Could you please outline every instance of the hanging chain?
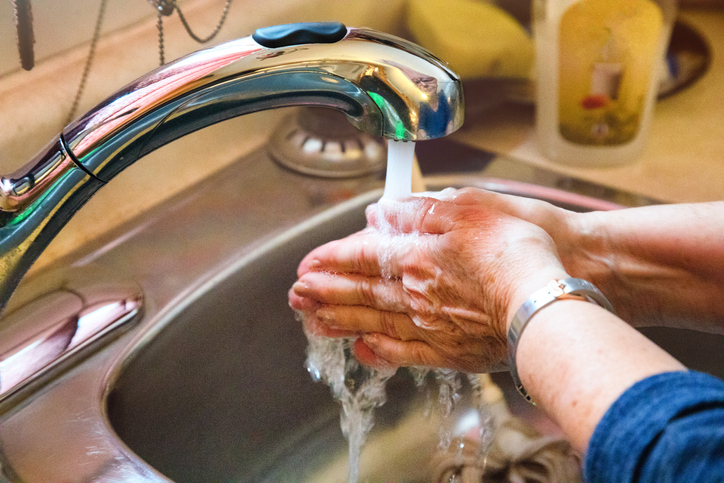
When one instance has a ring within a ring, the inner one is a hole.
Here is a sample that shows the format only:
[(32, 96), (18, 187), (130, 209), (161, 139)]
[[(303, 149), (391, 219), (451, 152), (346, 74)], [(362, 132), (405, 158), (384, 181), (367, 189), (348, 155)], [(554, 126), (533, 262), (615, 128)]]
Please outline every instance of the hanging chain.
[(94, 32), (90, 45), (89, 51), (79, 85), (70, 110), (66, 119), (65, 125), (67, 125), (73, 120), (85, 88), (86, 82), (89, 75), (98, 42), (100, 37), (101, 27), (106, 7), (107, 0), (101, 0), (99, 11), (96, 21)]
[(147, 0), (157, 11), (157, 23), (159, 55), (159, 65), (164, 65), (165, 63), (164, 38), (163, 25), (163, 17), (171, 15), (176, 7), (175, 0)]
[(164, 14), (162, 12), (161, 8), (159, 7), (157, 15), (158, 44), (159, 50), (159, 65), (162, 66), (165, 64), (164, 51), (164, 43), (163, 22), (163, 18)]
[(28, 71), (32, 69), (34, 65), (34, 45), (35, 40), (33, 30), (33, 21), (32, 10), (30, 0), (13, 0), (14, 13), (17, 35), (17, 45), (22, 68)]
[[(227, 17), (232, 0), (226, 0), (224, 8), (220, 19), (212, 33), (205, 38), (200, 38), (192, 31), (175, 0), (148, 0), (157, 10), (158, 17), (157, 26), (159, 37), (159, 59), (160, 65), (165, 65), (164, 38), (162, 17), (171, 15), (175, 9), (176, 10), (186, 30), (193, 39), (200, 43), (205, 43), (210, 41), (218, 34), (224, 23)], [(76, 94), (65, 122), (67, 126), (73, 119), (77, 110), (84, 91), (94, 58), (101, 31), (101, 28), (107, 4), (107, 0), (101, 0), (93, 36), (90, 44), (89, 51), (79, 85)], [(29, 1), (18, 0), (18, 4), (26, 4), (29, 12)]]
[(218, 34), (226, 20), (232, 0), (226, 0), (222, 14), (215, 28), (207, 37), (203, 38), (198, 37), (191, 29), (186, 20), (179, 6), (176, 4), (176, 10), (183, 25), (190, 36), (199, 43), (206, 43), (212, 40)]
[(206, 37), (202, 38), (195, 34), (188, 23), (179, 6), (177, 5), (176, 0), (148, 0), (154, 7), (157, 11), (157, 25), (159, 44), (159, 57), (160, 65), (165, 65), (164, 35), (163, 28), (163, 17), (172, 15), (173, 12), (176, 11), (186, 31), (193, 39), (199, 43), (206, 43), (212, 40), (220, 31), (227, 18), (230, 7), (233, 0), (226, 0), (221, 16), (214, 30)]

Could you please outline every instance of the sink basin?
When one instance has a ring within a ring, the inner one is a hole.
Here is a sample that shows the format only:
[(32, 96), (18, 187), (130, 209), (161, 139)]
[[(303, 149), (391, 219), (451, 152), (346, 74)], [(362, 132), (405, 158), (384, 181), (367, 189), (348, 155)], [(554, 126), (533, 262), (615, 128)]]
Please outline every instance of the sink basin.
[[(306, 340), (287, 303), (287, 291), (296, 278), (296, 267), (306, 252), (327, 241), (343, 237), (364, 227), (364, 208), (381, 196), (381, 178), (373, 176), (348, 180), (329, 180), (299, 176), (277, 166), (262, 149), (75, 255), (67, 264), (82, 266), (91, 262), (134, 279), (142, 288), (146, 302), (144, 316), (136, 325), (81, 362), (0, 407), (0, 472), (12, 480), (45, 481), (345, 481), (347, 469), (347, 446), (339, 426), (339, 409), (326, 386), (313, 382), (304, 368)], [(583, 211), (651, 203), (644, 199), (520, 164), (446, 140), (422, 142), (417, 153), (429, 188), (473, 186), (548, 200), (565, 208)], [(429, 481), (429, 459), (438, 441), (439, 417), (424, 415), (433, 385), (418, 390), (408, 372), (402, 369), (388, 384), (388, 403), (376, 411), (376, 423), (361, 457), (361, 481)], [(724, 337), (678, 330), (646, 329), (648, 335), (690, 367), (723, 377), (724, 370), (714, 356), (724, 351)], [(511, 411), (545, 434), (560, 435), (559, 430), (545, 415), (517, 395), (507, 372), (492, 375), (505, 394)]]

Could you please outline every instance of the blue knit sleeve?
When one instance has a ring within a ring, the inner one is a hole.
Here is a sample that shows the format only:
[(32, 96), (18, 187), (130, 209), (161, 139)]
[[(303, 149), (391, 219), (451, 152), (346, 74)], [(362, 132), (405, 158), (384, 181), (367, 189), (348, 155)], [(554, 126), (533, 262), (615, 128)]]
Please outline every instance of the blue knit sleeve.
[(724, 482), (724, 382), (710, 375), (694, 372), (672, 372), (652, 376), (633, 385), (611, 406), (597, 426), (591, 439), (585, 461), (584, 474), (586, 481), (593, 483), (614, 482)]

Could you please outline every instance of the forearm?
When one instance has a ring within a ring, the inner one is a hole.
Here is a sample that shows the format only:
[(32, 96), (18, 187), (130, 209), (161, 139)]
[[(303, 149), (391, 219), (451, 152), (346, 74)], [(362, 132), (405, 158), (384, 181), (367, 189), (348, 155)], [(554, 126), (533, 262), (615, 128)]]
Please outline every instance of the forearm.
[(724, 202), (655, 206), (616, 211), (572, 214), (568, 217), (566, 230), (556, 230), (552, 235), (557, 245), (566, 270), (573, 276), (587, 279), (599, 287), (611, 301), (621, 317), (635, 326), (658, 325), (685, 327), (712, 332), (724, 333)]
[(685, 370), (682, 365), (627, 324), (598, 306), (584, 301), (567, 300), (554, 303), (538, 312), (529, 323), (519, 341), (516, 358), (518, 371), (523, 384), (530, 395), (560, 426), (577, 449), (584, 452), (596, 426), (610, 406), (624, 391), (637, 382), (657, 373)]

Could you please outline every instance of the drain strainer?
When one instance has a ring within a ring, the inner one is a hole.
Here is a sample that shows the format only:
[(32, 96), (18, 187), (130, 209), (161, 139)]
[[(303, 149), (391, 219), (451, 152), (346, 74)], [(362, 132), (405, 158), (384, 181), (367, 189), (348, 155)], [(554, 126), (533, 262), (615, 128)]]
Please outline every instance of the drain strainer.
[(384, 140), (358, 130), (350, 124), (343, 113), (328, 108), (301, 108), (289, 117), (285, 118), (277, 130), (273, 133), (268, 147), (269, 153), (273, 159), (287, 168), (303, 173), (322, 177), (339, 178), (360, 176), (382, 171), (386, 164), (386, 148)]

